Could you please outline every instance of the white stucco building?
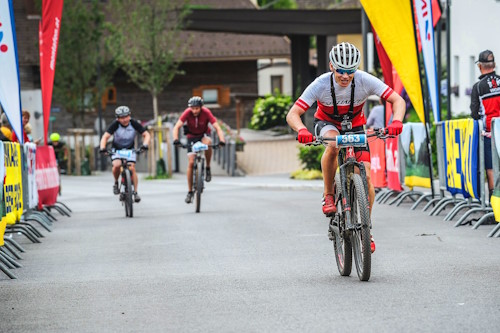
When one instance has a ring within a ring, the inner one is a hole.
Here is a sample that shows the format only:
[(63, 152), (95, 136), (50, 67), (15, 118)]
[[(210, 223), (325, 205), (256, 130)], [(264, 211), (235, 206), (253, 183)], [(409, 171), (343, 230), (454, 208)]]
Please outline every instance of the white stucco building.
[[(500, 40), (498, 32), (500, 16), (500, 0), (448, 0), (451, 4), (450, 8), (451, 58), (450, 85), (455, 88), (456, 94), (451, 94), (451, 107), (453, 116), (461, 113), (470, 114), (470, 91), (474, 83), (477, 82), (480, 74), (478, 67), (475, 63), (480, 52), (486, 49), (493, 51), (497, 65), (497, 73), (500, 62)], [(444, 12), (446, 1), (441, 1)], [(445, 39), (443, 39), (443, 50), (445, 50)]]

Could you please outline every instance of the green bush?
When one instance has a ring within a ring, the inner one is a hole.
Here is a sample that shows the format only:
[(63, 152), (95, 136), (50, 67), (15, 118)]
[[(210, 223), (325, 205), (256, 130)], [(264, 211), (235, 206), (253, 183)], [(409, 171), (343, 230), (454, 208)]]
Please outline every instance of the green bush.
[(309, 170), (321, 170), (321, 158), (325, 148), (325, 147), (321, 145), (319, 146), (305, 146), (299, 148), (299, 158), (303, 165), (304, 165), (304, 169)]
[(292, 101), (291, 96), (287, 96), (277, 93), (274, 95), (267, 95), (263, 98), (257, 99), (253, 110), (253, 114), (249, 126), (251, 129), (262, 130), (268, 129), (277, 126), (282, 126), (287, 125), (286, 120), (286, 116), (292, 105)]

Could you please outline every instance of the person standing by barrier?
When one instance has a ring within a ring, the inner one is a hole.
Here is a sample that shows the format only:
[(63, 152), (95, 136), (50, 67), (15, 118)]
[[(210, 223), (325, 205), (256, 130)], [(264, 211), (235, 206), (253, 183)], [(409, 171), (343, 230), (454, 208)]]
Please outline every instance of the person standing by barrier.
[(1, 124), (0, 131), (2, 136), (1, 139), (2, 141), (6, 141), (8, 142), (12, 141), (12, 129), (5, 113), (2, 113), (1, 118)]
[(476, 62), (481, 73), (479, 77), (479, 82), (475, 83), (472, 88), (470, 109), (472, 118), (477, 120), (482, 119), (484, 123), (484, 158), (490, 200), (494, 187), (494, 176), (492, 164), (491, 131), (491, 126), (492, 118), (496, 117), (500, 117), (500, 77), (495, 72), (495, 63), (493, 51), (485, 50), (480, 53)]
[[(29, 127), (30, 114), (28, 111), (24, 110), (22, 112), (22, 119), (24, 143), (33, 141), (29, 138), (28, 133), (30, 126)], [(19, 142), (19, 140), (16, 134), (13, 130), (12, 135), (12, 142)], [(41, 139), (38, 139), (34, 141), (35, 145), (39, 143)]]
[[(371, 109), (366, 122), (366, 127), (371, 128), (383, 128), (385, 127), (384, 116), (385, 110), (384, 103), (383, 99), (379, 98), (379, 104), (375, 106)], [(388, 124), (392, 121), (392, 116), (390, 120)]]

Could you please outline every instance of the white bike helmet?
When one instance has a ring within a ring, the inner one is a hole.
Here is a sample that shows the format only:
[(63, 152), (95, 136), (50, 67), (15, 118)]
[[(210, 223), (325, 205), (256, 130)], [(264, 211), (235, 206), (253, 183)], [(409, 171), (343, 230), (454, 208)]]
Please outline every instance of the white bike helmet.
[(329, 54), (329, 58), (332, 65), (335, 69), (353, 70), (357, 70), (361, 60), (360, 51), (352, 44), (345, 42), (343, 42), (334, 46), (333, 46)]
[(117, 118), (124, 117), (125, 117), (131, 114), (129, 107), (125, 106), (120, 106), (115, 109), (115, 115)]

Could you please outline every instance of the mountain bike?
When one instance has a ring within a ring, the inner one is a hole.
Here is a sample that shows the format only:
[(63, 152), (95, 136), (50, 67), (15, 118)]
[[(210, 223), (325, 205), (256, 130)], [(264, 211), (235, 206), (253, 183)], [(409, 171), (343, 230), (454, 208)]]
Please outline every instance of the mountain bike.
[(337, 265), (340, 275), (347, 276), (351, 275), (353, 255), (358, 276), (361, 281), (368, 281), (371, 274), (371, 221), (369, 208), (368, 189), (364, 164), (356, 160), (354, 147), (366, 147), (369, 137), (377, 137), (383, 139), (388, 137), (385, 133), (385, 129), (376, 129), (374, 133), (368, 134), (364, 131), (359, 133), (348, 133), (331, 138), (317, 137), (315, 141), (306, 145), (320, 145), (334, 140), (340, 149), (338, 157), (339, 172), (336, 173), (334, 184), (334, 201), (338, 211), (330, 219), (328, 233), (329, 238), (333, 243)]
[(120, 181), (119, 196), (119, 200), (125, 208), (125, 217), (133, 217), (133, 205), (134, 201), (133, 194), (135, 190), (132, 180), (132, 175), (127, 162), (134, 152), (139, 155), (142, 151), (141, 149), (108, 149), (108, 154), (110, 158), (115, 154), (121, 160)]
[(218, 144), (214, 145), (208, 145), (199, 141), (189, 146), (190, 145), (180, 145), (186, 149), (191, 146), (193, 152), (195, 153), (195, 159), (193, 167), (193, 186), (195, 201), (195, 209), (196, 213), (200, 213), (201, 201), (201, 195), (204, 189), (205, 173), (205, 157), (204, 152), (210, 147), (216, 150), (219, 146)]

